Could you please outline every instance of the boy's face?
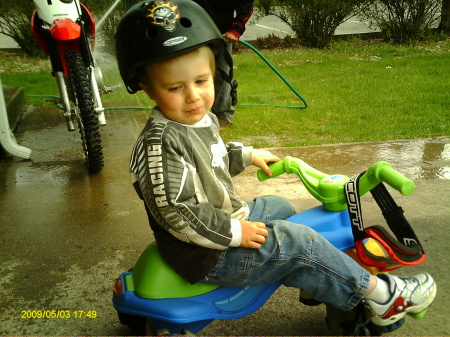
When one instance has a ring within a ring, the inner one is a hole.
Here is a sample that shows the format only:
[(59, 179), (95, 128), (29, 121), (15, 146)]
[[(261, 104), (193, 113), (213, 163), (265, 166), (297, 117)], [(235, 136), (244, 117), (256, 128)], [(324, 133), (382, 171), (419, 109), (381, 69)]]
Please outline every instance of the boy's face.
[(151, 87), (141, 84), (142, 89), (155, 101), (162, 112), (171, 120), (184, 124), (191, 125), (200, 121), (212, 107), (214, 100), (214, 92), (213, 75), (210, 66), (209, 58), (206, 53), (194, 53), (187, 54), (165, 61), (160, 62), (151, 66)]

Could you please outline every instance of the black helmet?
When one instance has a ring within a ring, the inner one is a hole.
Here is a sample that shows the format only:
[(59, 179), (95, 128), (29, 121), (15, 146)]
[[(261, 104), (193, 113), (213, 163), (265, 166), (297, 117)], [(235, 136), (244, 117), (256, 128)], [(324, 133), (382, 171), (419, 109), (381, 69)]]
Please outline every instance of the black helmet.
[(225, 43), (217, 27), (205, 10), (192, 0), (155, 0), (141, 2), (131, 7), (125, 14), (120, 21), (115, 35), (117, 60), (121, 76), (129, 93), (135, 93), (140, 90), (136, 71), (139, 66), (171, 58), (186, 53), (203, 45), (212, 43), (219, 48), (224, 48)]

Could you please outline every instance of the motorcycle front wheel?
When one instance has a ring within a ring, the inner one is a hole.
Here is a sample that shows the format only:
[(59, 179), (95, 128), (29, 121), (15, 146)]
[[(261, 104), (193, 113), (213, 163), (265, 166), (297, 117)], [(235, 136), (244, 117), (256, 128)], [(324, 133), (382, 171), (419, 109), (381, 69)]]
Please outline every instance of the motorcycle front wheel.
[(103, 153), (97, 115), (95, 111), (93, 98), (90, 87), (89, 73), (84, 65), (82, 55), (76, 50), (69, 50), (65, 55), (69, 78), (71, 85), (73, 96), (74, 109), (80, 132), (87, 165), (90, 173), (94, 173), (100, 171), (104, 165)]

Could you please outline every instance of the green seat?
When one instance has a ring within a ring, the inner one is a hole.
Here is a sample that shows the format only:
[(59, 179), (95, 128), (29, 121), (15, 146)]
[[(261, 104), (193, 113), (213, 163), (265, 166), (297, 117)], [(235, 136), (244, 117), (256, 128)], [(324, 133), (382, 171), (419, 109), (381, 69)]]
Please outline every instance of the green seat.
[(176, 298), (191, 297), (207, 293), (221, 286), (199, 282), (193, 285), (178, 274), (164, 261), (159, 252), (156, 242), (152, 242), (142, 253), (132, 270), (132, 274), (127, 276), (125, 280), (127, 290), (133, 290), (140, 297), (149, 299)]

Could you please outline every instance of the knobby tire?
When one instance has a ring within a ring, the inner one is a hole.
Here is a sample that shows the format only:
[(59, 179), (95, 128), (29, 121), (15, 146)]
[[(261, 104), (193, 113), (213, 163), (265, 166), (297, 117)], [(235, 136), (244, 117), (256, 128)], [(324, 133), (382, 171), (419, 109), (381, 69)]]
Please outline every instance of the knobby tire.
[(73, 94), (73, 99), (75, 106), (75, 110), (78, 110), (78, 114), (77, 119), (87, 165), (90, 173), (94, 173), (100, 171), (104, 165), (103, 153), (97, 115), (95, 111), (93, 98), (90, 88), (89, 74), (84, 64), (82, 56), (77, 50), (69, 50), (66, 54), (66, 62)]

